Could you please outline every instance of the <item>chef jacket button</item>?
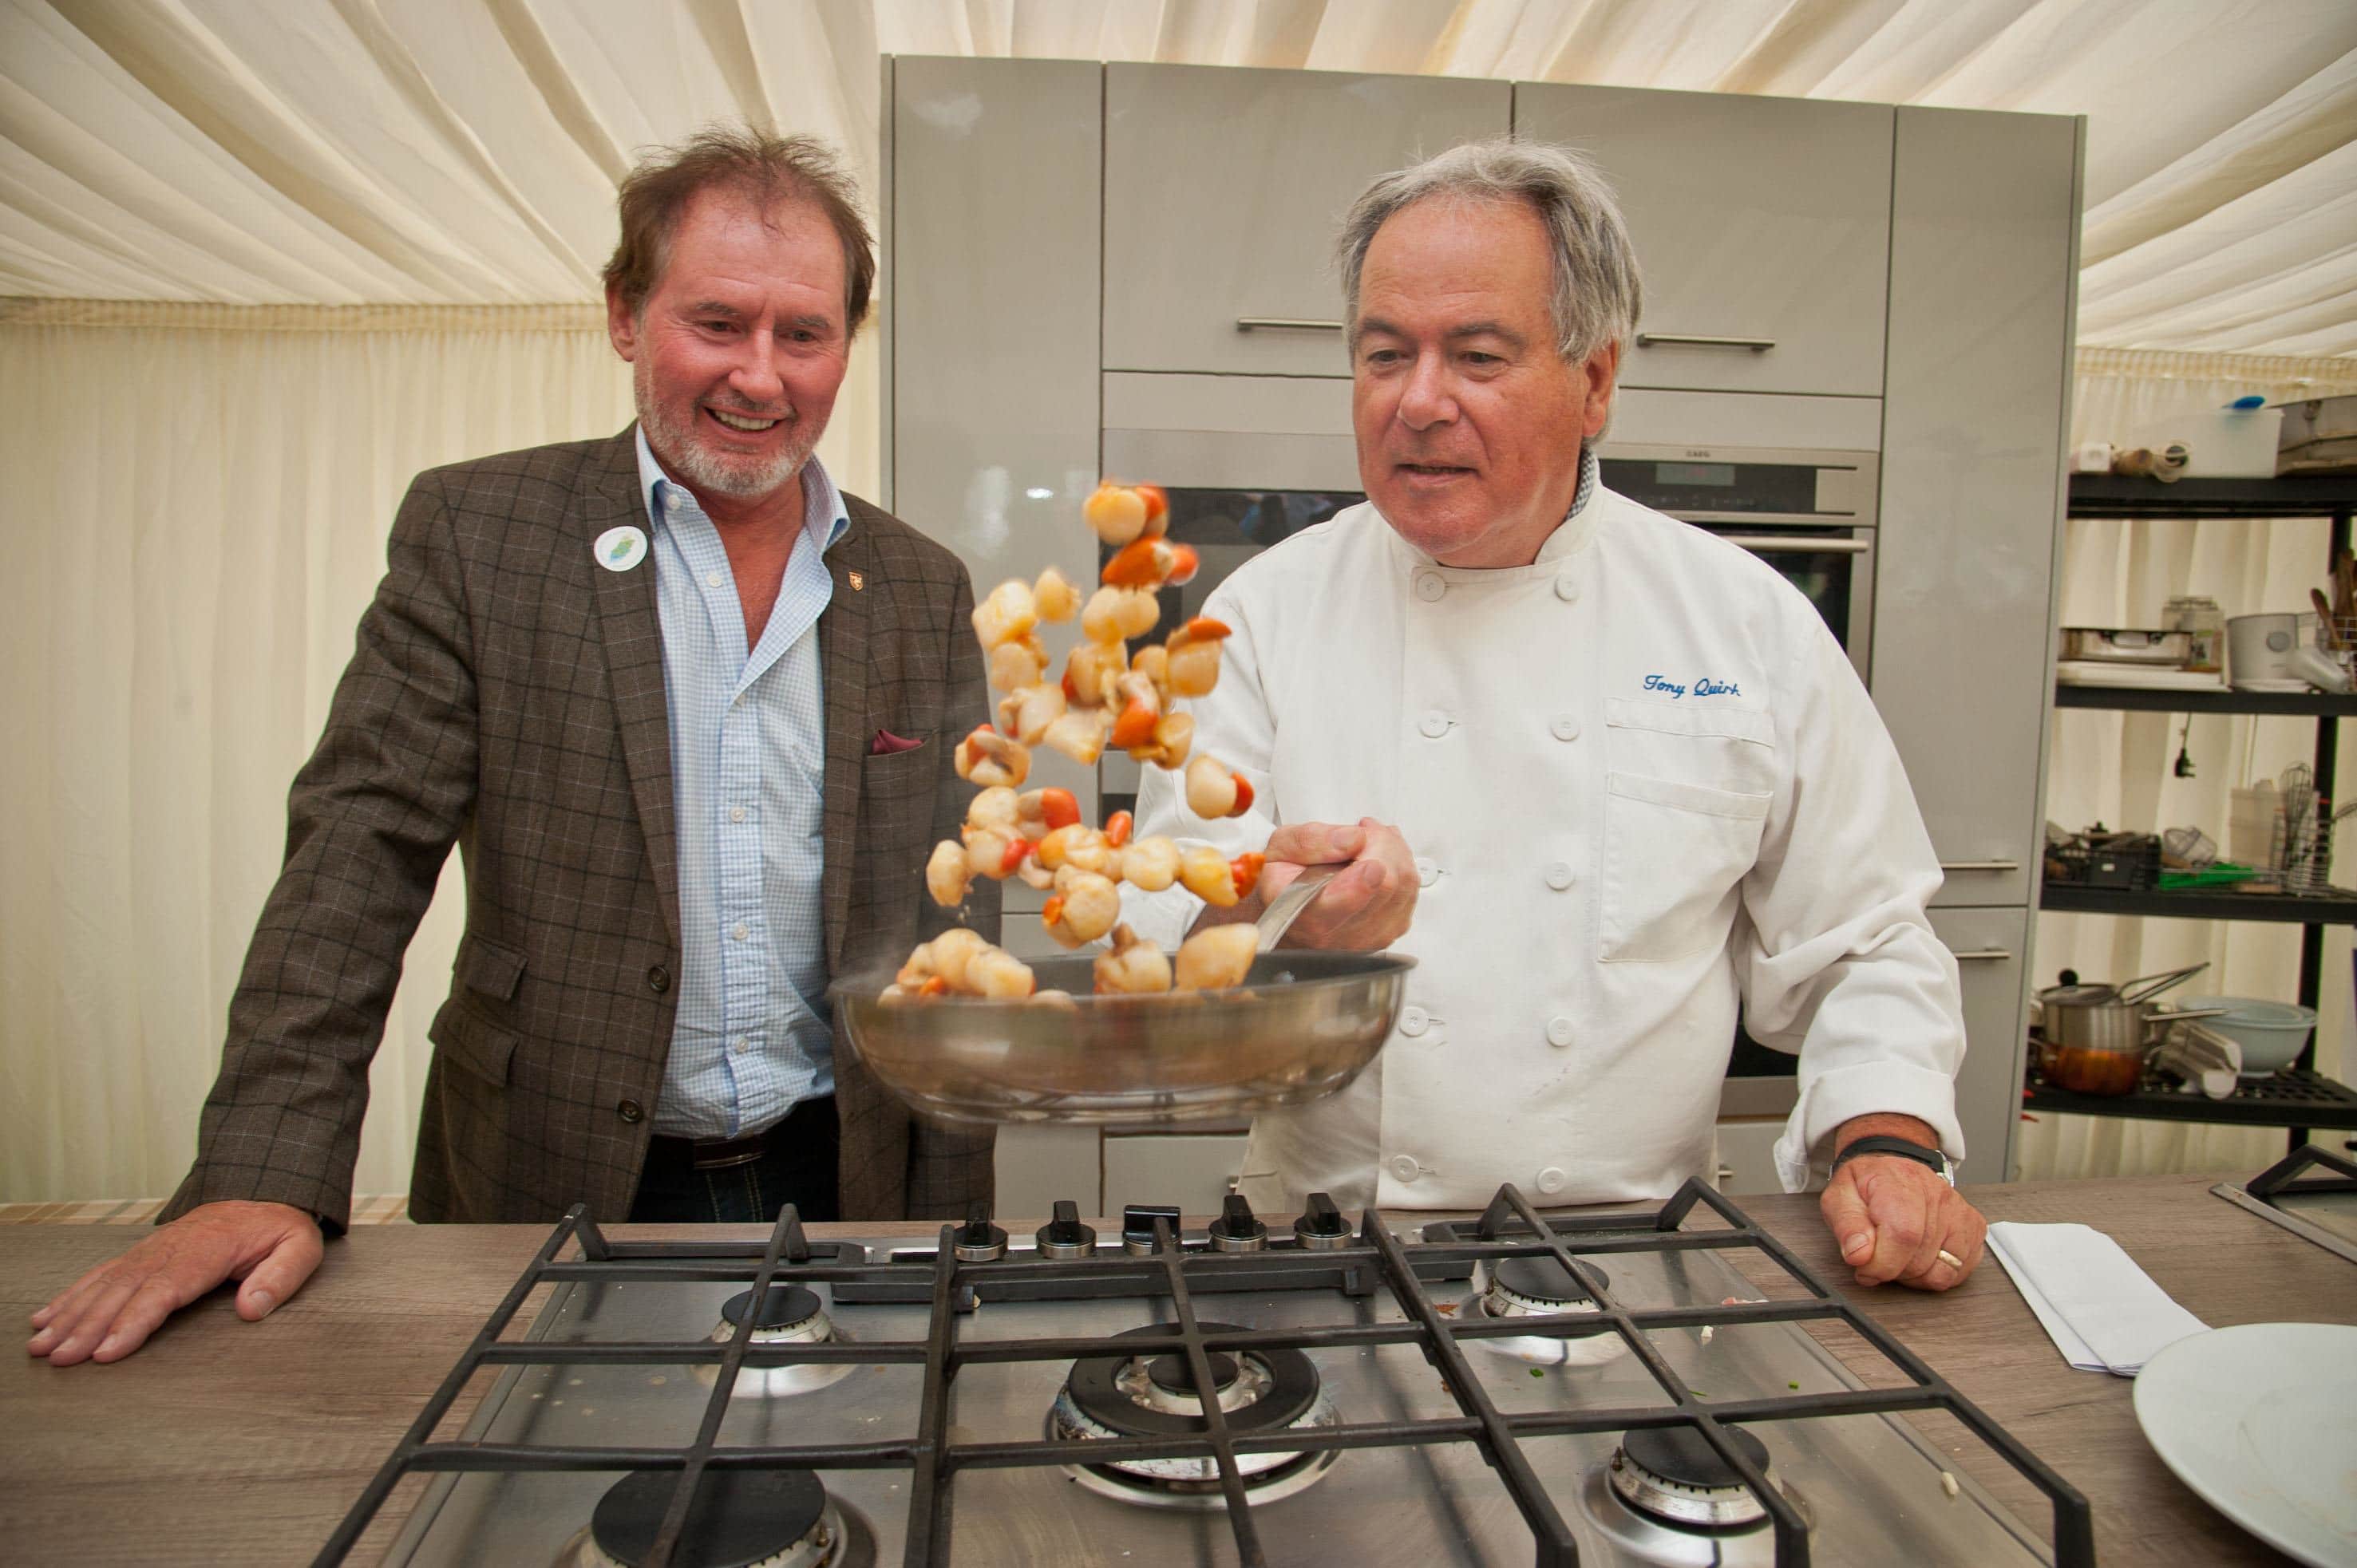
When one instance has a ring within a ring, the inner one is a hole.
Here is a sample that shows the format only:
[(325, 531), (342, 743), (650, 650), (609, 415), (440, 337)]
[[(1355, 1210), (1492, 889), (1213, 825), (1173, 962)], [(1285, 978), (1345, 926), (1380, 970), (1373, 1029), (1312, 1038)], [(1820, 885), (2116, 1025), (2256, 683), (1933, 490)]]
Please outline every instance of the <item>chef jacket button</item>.
[(1447, 592), (1447, 583), (1437, 573), (1425, 572), (1417, 575), (1415, 584), (1415, 591), (1419, 598), (1427, 602), (1438, 601)]
[(618, 1103), (617, 1112), (621, 1120), (628, 1123), (637, 1123), (643, 1119), (643, 1109), (636, 1100), (625, 1099)]
[(1540, 1172), (1536, 1179), (1536, 1186), (1543, 1194), (1552, 1195), (1561, 1192), (1568, 1182), (1566, 1174), (1561, 1168), (1550, 1166)]
[(1428, 738), (1440, 738), (1448, 732), (1449, 721), (1447, 714), (1437, 710), (1426, 713), (1419, 725), (1420, 732)]
[(660, 995), (667, 993), (671, 987), (672, 976), (665, 965), (654, 964), (647, 970), (645, 979), (650, 991)]
[(1411, 1005), (1403, 1009), (1398, 1026), (1401, 1034), (1412, 1037), (1423, 1035), (1428, 1026), (1429, 1019), (1427, 1013), (1420, 1007)]
[(1567, 572), (1555, 578), (1555, 590), (1559, 598), (1568, 603), (1576, 602), (1580, 593), (1580, 586), (1576, 577)]
[(1568, 742), (1575, 740), (1581, 730), (1577, 719), (1568, 714), (1557, 715), (1551, 721), (1549, 728), (1553, 736), (1560, 741)]
[(1557, 1015), (1549, 1020), (1545, 1031), (1547, 1038), (1552, 1045), (1559, 1047), (1570, 1046), (1574, 1033), (1572, 1021), (1566, 1016)]
[(1418, 856), (1415, 863), (1421, 887), (1432, 887), (1439, 877), (1439, 869), (1436, 862), (1429, 858)]
[(1569, 888), (1576, 879), (1572, 867), (1565, 862), (1556, 862), (1549, 865), (1545, 870), (1544, 878), (1550, 888), (1560, 891)]
[(1411, 1183), (1419, 1178), (1422, 1169), (1418, 1162), (1412, 1156), (1403, 1155), (1394, 1158), (1390, 1163), (1390, 1168), (1394, 1178), (1403, 1183)]

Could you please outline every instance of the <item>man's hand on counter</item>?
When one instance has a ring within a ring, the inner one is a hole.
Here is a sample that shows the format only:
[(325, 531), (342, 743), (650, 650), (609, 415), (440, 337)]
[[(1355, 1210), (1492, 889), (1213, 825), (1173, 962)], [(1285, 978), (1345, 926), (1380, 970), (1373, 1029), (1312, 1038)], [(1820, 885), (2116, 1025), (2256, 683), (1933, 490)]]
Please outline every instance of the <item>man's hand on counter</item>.
[[(1985, 1218), (1941, 1175), (1925, 1164), (1896, 1155), (1867, 1154), (1837, 1165), (1821, 1197), (1821, 1211), (1858, 1283), (1869, 1285), (1895, 1283), (1923, 1291), (1946, 1291), (1968, 1277), (1982, 1258), (1987, 1227)], [(1859, 1138), (1873, 1135), (1893, 1136), (1936, 1149), (1939, 1138), (1929, 1125), (1915, 1118), (1895, 1114), (1857, 1117), (1842, 1124), (1835, 1136), (1835, 1155)]]
[(1196, 927), (1254, 919), (1308, 866), (1334, 863), (1348, 863), (1297, 917), (1286, 936), (1283, 946), (1351, 951), (1375, 951), (1386, 948), (1408, 930), (1420, 886), (1413, 856), (1398, 830), (1369, 817), (1351, 826), (1309, 822), (1279, 825), (1272, 832), (1265, 850), (1265, 863), (1254, 896), (1227, 909), (1205, 909)]
[(296, 1208), (271, 1202), (221, 1201), (200, 1206), (155, 1230), (126, 1252), (91, 1270), (29, 1318), (37, 1331), (28, 1343), (28, 1353), (62, 1367), (88, 1359), (109, 1363), (131, 1355), (174, 1312), (204, 1295), (226, 1279), (242, 1279), (235, 1309), (246, 1322), (259, 1321), (300, 1289), (322, 1261), (322, 1235), (315, 1217)]

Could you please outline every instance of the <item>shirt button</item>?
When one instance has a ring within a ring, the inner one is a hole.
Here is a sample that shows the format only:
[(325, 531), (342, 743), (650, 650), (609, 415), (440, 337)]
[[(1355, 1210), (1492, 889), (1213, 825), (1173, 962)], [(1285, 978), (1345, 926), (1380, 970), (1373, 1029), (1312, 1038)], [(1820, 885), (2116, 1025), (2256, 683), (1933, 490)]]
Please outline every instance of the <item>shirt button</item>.
[(1552, 735), (1560, 741), (1568, 742), (1575, 740), (1580, 732), (1580, 727), (1577, 719), (1570, 714), (1557, 715), (1551, 721), (1549, 728)]
[(740, 921), (732, 926), (730, 932), (732, 939), (740, 942), (748, 940), (749, 933), (749, 928), (746, 923)]
[(733, 1047), (736, 1052), (741, 1055), (748, 1051), (751, 1044), (749, 1036), (740, 1035), (734, 1042)]
[(1420, 722), (1419, 728), (1422, 734), (1428, 738), (1439, 738), (1446, 735), (1449, 727), (1449, 720), (1445, 714), (1437, 709), (1426, 714)]
[(683, 498), (677, 489), (667, 485), (664, 488), (663, 505), (666, 511), (676, 512), (683, 507)]
[(1398, 1026), (1401, 1034), (1411, 1037), (1424, 1035), (1428, 1026), (1429, 1018), (1426, 1011), (1420, 1007), (1410, 1005), (1403, 1010)]
[(707, 585), (714, 587), (721, 585), (723, 579), (723, 574), (716, 570), (707, 573), (705, 578)]
[(1417, 596), (1426, 602), (1438, 601), (1445, 594), (1448, 588), (1445, 580), (1436, 573), (1427, 572), (1418, 575), (1415, 580), (1415, 590)]
[(1566, 573), (1555, 578), (1555, 590), (1559, 598), (1567, 603), (1577, 602), (1580, 593), (1579, 584), (1573, 575)]
[(672, 977), (667, 968), (660, 963), (647, 969), (645, 979), (650, 991), (659, 995), (667, 993), (671, 986)]
[(1550, 1019), (1546, 1026), (1546, 1036), (1550, 1043), (1559, 1048), (1571, 1045), (1574, 1033), (1572, 1021), (1567, 1016), (1558, 1015)]
[(1415, 862), (1421, 886), (1428, 888), (1435, 885), (1439, 875), (1439, 868), (1431, 858), (1419, 856)]
[(1562, 891), (1570, 887), (1576, 879), (1572, 867), (1567, 863), (1556, 862), (1549, 865), (1544, 871), (1544, 878), (1548, 886), (1555, 891)]
[(1558, 1167), (1547, 1167), (1538, 1174), (1536, 1185), (1542, 1193), (1551, 1195), (1562, 1192), (1567, 1182), (1566, 1173)]
[(732, 808), (730, 813), (730, 819), (732, 822), (741, 822), (745, 821), (747, 814), (746, 808), (740, 805)]
[(1419, 1178), (1423, 1168), (1413, 1156), (1402, 1155), (1390, 1161), (1390, 1168), (1394, 1178), (1403, 1183), (1412, 1183)]
[(636, 1123), (643, 1119), (643, 1109), (635, 1100), (624, 1099), (617, 1104), (617, 1114), (627, 1123)]

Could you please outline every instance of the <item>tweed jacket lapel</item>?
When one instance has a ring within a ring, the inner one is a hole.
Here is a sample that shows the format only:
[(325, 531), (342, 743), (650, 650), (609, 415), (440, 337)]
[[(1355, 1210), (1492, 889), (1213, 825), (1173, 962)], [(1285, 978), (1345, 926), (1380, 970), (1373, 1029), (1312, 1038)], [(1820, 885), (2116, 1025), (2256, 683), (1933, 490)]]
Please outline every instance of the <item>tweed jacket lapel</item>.
[(863, 585), (875, 578), (872, 542), (855, 509), (849, 509), (850, 526), (826, 556), (833, 582), (832, 598), (819, 623), (825, 714), (823, 912), (829, 972), (840, 971), (846, 940), (862, 773), (874, 732), (867, 707), (869, 614), (867, 591), (851, 585), (856, 575)]
[[(593, 573), (595, 597), (625, 762), (662, 908), (674, 943), (681, 938), (670, 733), (653, 553), (651, 549), (639, 566), (622, 573), (600, 569)], [(585, 550), (606, 530), (628, 523), (647, 527), (632, 426), (617, 436), (585, 473), (580, 521)]]

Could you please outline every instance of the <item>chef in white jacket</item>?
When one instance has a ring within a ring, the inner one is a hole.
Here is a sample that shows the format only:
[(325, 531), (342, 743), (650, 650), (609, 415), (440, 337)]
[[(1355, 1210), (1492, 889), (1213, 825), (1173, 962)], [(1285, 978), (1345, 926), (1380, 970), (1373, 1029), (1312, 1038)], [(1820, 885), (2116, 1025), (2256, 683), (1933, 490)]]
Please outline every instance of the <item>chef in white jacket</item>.
[(1607, 425), (1620, 350), (1639, 313), (1638, 273), (1609, 188), (1574, 154), (1503, 141), (1460, 147), (1374, 182), (1348, 218), (1341, 241), (1359, 467), (1369, 499), (1254, 558), (1213, 593), (1203, 612), (1232, 627), (1218, 689), (1195, 703), (1195, 744), (1248, 777), (1255, 801), (1244, 816), (1207, 823), (1189, 811), (1169, 773), (1146, 769), (1137, 828), (1269, 854), (1258, 896), (1224, 912), (1174, 894), (1133, 898), (1132, 923), (1172, 941), (1192, 923), (1250, 917), (1306, 864), (1351, 860), (1294, 929), (1306, 946), (1400, 949), (1418, 958), (1394, 1037), (1350, 1090), (1254, 1123), (1241, 1187), (1256, 1207), (1283, 1212), (1321, 1189), (1347, 1206), (1480, 1207), (1504, 1181), (1551, 1205), (1661, 1197), (1705, 1168), (1739, 1004), (1756, 1038), (1797, 1051), (1799, 1097), (1776, 1155), (1789, 1190), (1831, 1165), (1822, 1209), (1860, 1281), (1948, 1289), (1978, 1262), (1986, 1224), (1952, 1185), (1963, 1150), (1952, 1085), (1964, 1047), (1955, 966), (1924, 916), (1941, 875), (1892, 743), (1846, 657), (1808, 601), (1750, 553), (1601, 489), (1589, 448)]

